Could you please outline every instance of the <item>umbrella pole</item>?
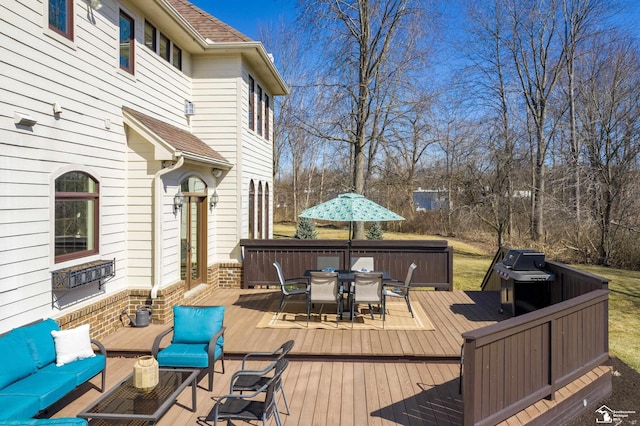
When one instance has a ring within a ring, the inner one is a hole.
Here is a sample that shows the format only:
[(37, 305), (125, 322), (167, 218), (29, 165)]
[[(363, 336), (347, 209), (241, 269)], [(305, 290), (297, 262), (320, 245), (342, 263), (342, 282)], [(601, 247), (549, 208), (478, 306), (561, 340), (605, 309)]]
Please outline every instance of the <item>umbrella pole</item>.
[(351, 251), (352, 241), (353, 223), (351, 220), (349, 223), (348, 249), (348, 257), (347, 262), (346, 269), (351, 269)]

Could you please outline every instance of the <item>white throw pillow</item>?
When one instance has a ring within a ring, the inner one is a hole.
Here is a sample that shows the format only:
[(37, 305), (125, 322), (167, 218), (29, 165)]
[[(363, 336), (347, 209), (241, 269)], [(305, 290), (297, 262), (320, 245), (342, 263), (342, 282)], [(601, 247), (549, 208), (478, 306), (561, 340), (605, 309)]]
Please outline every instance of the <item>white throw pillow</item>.
[(54, 330), (50, 332), (54, 339), (56, 354), (56, 365), (61, 366), (77, 360), (93, 357), (96, 356), (91, 345), (89, 330), (89, 325), (85, 324), (72, 329), (64, 330)]

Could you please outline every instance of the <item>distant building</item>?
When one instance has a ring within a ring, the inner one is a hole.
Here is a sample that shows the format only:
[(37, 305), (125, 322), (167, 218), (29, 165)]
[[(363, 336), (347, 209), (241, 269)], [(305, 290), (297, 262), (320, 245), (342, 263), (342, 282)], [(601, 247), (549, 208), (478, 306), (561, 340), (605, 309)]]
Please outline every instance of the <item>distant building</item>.
[(413, 191), (413, 200), (416, 211), (428, 211), (441, 210), (447, 208), (448, 198), (448, 192), (443, 189), (420, 189)]

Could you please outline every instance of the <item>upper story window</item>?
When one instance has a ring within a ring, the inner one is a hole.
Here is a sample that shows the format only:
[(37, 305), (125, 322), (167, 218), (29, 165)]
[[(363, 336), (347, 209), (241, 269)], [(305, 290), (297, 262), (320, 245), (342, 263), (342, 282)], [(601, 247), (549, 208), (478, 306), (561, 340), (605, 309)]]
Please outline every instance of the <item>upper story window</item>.
[(255, 92), (255, 81), (250, 75), (249, 78), (248, 103), (248, 124), (250, 130), (255, 130), (254, 114)]
[(72, 171), (57, 178), (55, 182), (55, 262), (57, 263), (98, 253), (99, 195), (99, 184), (94, 178), (84, 172)]
[(262, 136), (263, 125), (263, 121), (262, 100), (262, 96), (263, 92), (261, 87), (258, 84), (257, 89), (257, 133)]
[(170, 59), (170, 41), (168, 37), (161, 33), (160, 32), (159, 43), (159, 48), (158, 52), (161, 57), (167, 61), (171, 60)]
[(71, 40), (73, 39), (73, 14), (74, 16), (73, 7), (73, 0), (48, 0), (48, 20), (50, 29), (58, 33)]
[(120, 68), (132, 74), (134, 73), (134, 45), (135, 47), (134, 29), (135, 25), (134, 20), (121, 10), (120, 12), (120, 61), (119, 59)]
[(182, 70), (182, 50), (179, 48), (174, 44), (173, 45), (172, 63), (175, 68)]
[(155, 52), (157, 44), (157, 32), (155, 27), (147, 21), (145, 21), (145, 28), (144, 32), (145, 36), (145, 46)]
[(182, 70), (182, 50), (165, 35), (158, 31), (149, 21), (145, 21), (145, 45), (154, 52), (173, 65), (177, 69)]
[(264, 129), (265, 139), (269, 141), (270, 135), (270, 99), (269, 97), (266, 93), (264, 96)]

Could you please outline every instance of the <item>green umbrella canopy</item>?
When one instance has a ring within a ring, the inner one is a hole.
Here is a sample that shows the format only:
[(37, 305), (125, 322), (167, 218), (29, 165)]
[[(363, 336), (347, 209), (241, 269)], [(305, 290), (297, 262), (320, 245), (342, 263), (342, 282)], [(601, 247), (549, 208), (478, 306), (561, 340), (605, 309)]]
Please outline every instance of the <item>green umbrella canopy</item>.
[(339, 195), (335, 198), (305, 210), (298, 217), (322, 220), (346, 222), (370, 222), (400, 220), (404, 220), (403, 217), (356, 193), (348, 193)]

